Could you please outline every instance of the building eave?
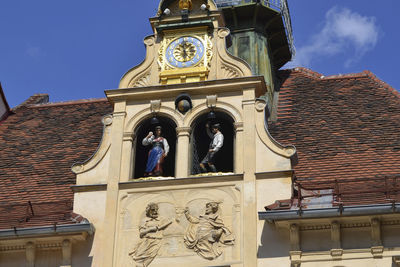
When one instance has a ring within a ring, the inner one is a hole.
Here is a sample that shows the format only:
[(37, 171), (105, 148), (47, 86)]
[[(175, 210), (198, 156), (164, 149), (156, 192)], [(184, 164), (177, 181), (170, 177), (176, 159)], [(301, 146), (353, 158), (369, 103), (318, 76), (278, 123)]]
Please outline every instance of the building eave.
[(27, 238), (27, 237), (34, 238), (46, 237), (50, 236), (61, 235), (86, 234), (92, 235), (94, 232), (94, 226), (90, 223), (80, 223), (78, 224), (56, 225), (48, 226), (34, 227), (20, 228), (0, 230), (0, 240), (10, 239)]
[(328, 218), (346, 217), (355, 216), (369, 216), (373, 215), (394, 214), (400, 214), (400, 203), (394, 203), (392, 204), (382, 204), (368, 205), (346, 206), (342, 206), (330, 208), (311, 209), (295, 210), (290, 210), (270, 211), (258, 212), (259, 220), (265, 220), (270, 222), (283, 221), (305, 219)]

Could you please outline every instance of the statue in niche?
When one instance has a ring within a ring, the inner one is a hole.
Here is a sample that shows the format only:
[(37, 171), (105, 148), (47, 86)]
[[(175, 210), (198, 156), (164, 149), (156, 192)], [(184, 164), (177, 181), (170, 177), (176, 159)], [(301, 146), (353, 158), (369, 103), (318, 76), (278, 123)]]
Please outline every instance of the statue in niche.
[(167, 228), (173, 221), (159, 217), (158, 212), (158, 204), (153, 203), (149, 203), (146, 208), (146, 218), (142, 222), (139, 227), (139, 234), (141, 239), (132, 252), (128, 254), (133, 258), (137, 265), (137, 267), (145, 267), (149, 265), (157, 255), (158, 252), (161, 247), (163, 235), (163, 230)]
[(208, 123), (206, 125), (206, 130), (208, 135), (212, 140), (210, 143), (208, 152), (200, 164), (200, 168), (202, 173), (206, 173), (207, 171), (206, 165), (207, 166), (208, 166), (212, 173), (213, 172), (217, 172), (217, 170), (214, 164), (214, 160), (217, 153), (221, 148), (223, 146), (224, 138), (223, 134), (221, 132), (220, 124), (214, 124), (211, 126), (211, 130), (210, 132), (210, 127)]
[(145, 172), (145, 176), (163, 176), (163, 171), (162, 166), (165, 157), (167, 157), (169, 150), (169, 146), (167, 140), (162, 135), (162, 126), (155, 126), (155, 135), (150, 131), (147, 136), (143, 139), (142, 144), (145, 146), (152, 145), (151, 151), (149, 151), (147, 163)]
[(222, 254), (222, 245), (234, 245), (234, 236), (228, 228), (224, 226), (224, 224), (217, 213), (220, 205), (216, 202), (208, 202), (206, 206), (205, 214), (198, 217), (191, 216), (187, 207), (184, 212), (187, 219), (190, 223), (184, 237), (184, 242), (188, 249), (192, 249), (199, 255), (206, 259), (211, 260), (215, 259)]

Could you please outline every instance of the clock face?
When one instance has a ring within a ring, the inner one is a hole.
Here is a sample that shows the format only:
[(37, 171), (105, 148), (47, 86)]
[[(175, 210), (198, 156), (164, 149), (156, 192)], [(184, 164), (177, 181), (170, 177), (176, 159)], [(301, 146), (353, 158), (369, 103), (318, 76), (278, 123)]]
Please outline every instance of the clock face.
[(167, 61), (170, 65), (174, 67), (181, 68), (190, 67), (195, 65), (203, 58), (204, 54), (204, 46), (202, 41), (195, 37), (187, 36), (183, 36), (171, 42), (168, 46), (166, 50), (166, 57)]

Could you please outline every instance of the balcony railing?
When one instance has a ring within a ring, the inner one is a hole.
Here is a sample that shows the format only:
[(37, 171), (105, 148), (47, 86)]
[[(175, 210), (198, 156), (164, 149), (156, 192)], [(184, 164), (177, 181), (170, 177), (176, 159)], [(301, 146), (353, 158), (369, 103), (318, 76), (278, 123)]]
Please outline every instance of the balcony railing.
[(287, 0), (215, 0), (216, 3), (219, 9), (220, 8), (231, 6), (243, 5), (253, 3), (259, 3), (267, 7), (275, 10), (279, 12), (283, 19), (287, 38), (292, 56), (294, 58), (295, 52), (291, 20), (291, 19), (289, 10)]

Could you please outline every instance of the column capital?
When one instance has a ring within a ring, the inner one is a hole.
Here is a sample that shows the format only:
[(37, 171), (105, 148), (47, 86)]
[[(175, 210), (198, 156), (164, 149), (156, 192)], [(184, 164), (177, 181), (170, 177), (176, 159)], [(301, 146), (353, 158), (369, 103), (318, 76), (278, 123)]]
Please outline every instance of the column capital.
[(123, 135), (123, 141), (129, 141), (133, 142), (133, 141), (135, 138), (136, 137), (134, 132), (124, 132)]
[(176, 127), (176, 132), (177, 136), (190, 136), (191, 132), (192, 128), (191, 130), (191, 127)]
[(235, 122), (234, 124), (234, 128), (236, 131), (237, 132), (242, 132), (243, 130), (243, 122)]

